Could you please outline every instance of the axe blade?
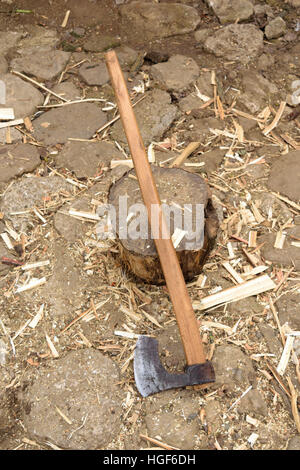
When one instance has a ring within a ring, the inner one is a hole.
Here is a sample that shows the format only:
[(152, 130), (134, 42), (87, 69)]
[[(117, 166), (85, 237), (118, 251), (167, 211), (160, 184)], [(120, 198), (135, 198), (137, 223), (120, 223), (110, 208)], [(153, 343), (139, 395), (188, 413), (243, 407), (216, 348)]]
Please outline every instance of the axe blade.
[(137, 388), (142, 396), (146, 397), (158, 392), (170, 389), (203, 384), (210, 383), (215, 381), (215, 375), (213, 367), (209, 360), (204, 363), (187, 366), (184, 373), (176, 374), (168, 373), (162, 365), (159, 357), (158, 348), (158, 341), (154, 338), (142, 335), (138, 339), (134, 354), (134, 375)]

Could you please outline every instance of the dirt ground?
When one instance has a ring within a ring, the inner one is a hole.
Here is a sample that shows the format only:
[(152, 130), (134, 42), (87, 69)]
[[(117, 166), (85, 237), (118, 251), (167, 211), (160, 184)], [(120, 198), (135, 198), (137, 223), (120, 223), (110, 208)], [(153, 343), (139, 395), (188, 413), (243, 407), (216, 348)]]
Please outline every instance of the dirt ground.
[[(262, 13), (258, 9), (245, 21), (230, 21), (230, 24), (255, 25), (256, 30), (265, 32), (265, 25), (279, 15), (285, 22), (286, 30), (278, 38), (263, 38), (260, 49), (249, 61), (212, 52), (204, 44), (211, 33), (213, 38), (226, 25), (205, 1), (178, 1), (178, 4), (192, 7), (200, 15), (198, 24), (188, 32), (153, 38), (131, 24), (119, 8), (133, 2), (115, 0), (36, 0), (0, 1), (0, 33), (21, 32), (24, 39), (34, 37), (37, 27), (57, 33), (56, 51), (68, 53), (66, 64), (53, 79), (17, 68), (34, 81), (42, 96), (41, 106), (48, 93), (37, 85), (43, 83), (50, 90), (67, 83), (73, 99), (104, 100), (85, 104), (77, 113), (60, 108), (36, 108), (30, 114), (33, 130), (23, 125), (16, 127), (21, 133), (18, 142), (0, 145), (0, 232), (6, 234), (14, 246), (9, 247), (3, 237), (0, 241), (0, 450), (64, 449), (300, 450), (300, 123), (297, 118), (298, 107), (290, 102), (291, 83), (300, 77), (299, 47), (300, 7), (296, 1), (253, 1), (249, 3), (270, 8)], [(103, 62), (103, 50), (92, 49), (97, 38), (108, 36), (129, 49), (124, 60), (127, 82), (134, 102), (145, 94), (145, 100), (135, 107), (147, 149), (153, 141), (157, 164), (167, 166), (192, 140), (202, 144), (187, 160), (191, 165), (184, 168), (199, 174), (208, 182), (220, 224), (217, 240), (200, 275), (187, 284), (208, 356), (214, 363), (216, 382), (207, 390), (180, 389), (141, 399), (134, 382), (132, 358), (137, 334), (154, 335), (158, 340), (163, 364), (172, 371), (184, 368), (184, 356), (167, 288), (144, 283), (126, 270), (121, 261), (117, 241), (97, 242), (95, 220), (70, 217), (69, 209), (91, 213), (107, 200), (108, 188), (129, 169), (123, 166), (110, 169), (110, 160), (123, 159), (128, 151), (119, 121), (103, 131), (94, 132), (116, 115), (113, 91), (105, 78), (101, 84), (86, 76), (92, 69)], [(202, 298), (266, 274), (274, 288), (228, 304), (217, 305), (204, 311), (200, 305)], [(17, 165), (2, 163), (2, 155), (9, 159), (9, 145), (30, 145), (22, 148)], [(19, 61), (16, 43), (4, 53), (8, 74)], [(281, 375), (277, 369), (285, 345), (293, 337), (290, 357)], [(170, 57), (179, 55), (189, 59), (186, 70), (180, 76)], [(30, 290), (19, 290), (32, 280), (44, 279), (41, 285)], [(22, 270), (22, 264), (47, 262), (30, 270)], [(151, 134), (158, 114), (161, 130), (156, 135)], [(33, 166), (24, 170), (20, 161), (29, 159)], [(146, 4), (172, 4), (172, 1), (143, 1)], [(64, 103), (48, 94), (48, 104)], [(66, 27), (61, 26), (67, 10), (71, 11)], [(95, 376), (99, 360), (102, 379)], [(170, 64), (165, 77), (161, 64)], [(81, 383), (81, 371), (84, 369), (86, 384)], [(60, 109), (67, 114), (53, 115), (51, 113)], [(57, 392), (64, 380), (64, 393)], [(36, 318), (35, 328), (28, 323)]]

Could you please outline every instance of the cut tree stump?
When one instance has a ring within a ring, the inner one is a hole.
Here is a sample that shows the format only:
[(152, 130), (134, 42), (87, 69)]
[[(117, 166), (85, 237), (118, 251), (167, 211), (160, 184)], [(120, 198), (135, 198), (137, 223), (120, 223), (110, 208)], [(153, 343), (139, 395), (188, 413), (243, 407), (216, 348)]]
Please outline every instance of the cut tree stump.
[[(168, 225), (185, 280), (189, 281), (195, 276), (201, 273), (203, 265), (214, 244), (218, 229), (218, 219), (211, 200), (210, 190), (201, 176), (179, 168), (165, 168), (151, 165), (154, 178), (162, 204), (167, 206), (168, 210), (164, 212)], [(129, 270), (138, 277), (151, 284), (164, 284), (164, 278), (154, 241), (151, 236), (147, 217), (145, 230), (145, 224), (141, 223), (140, 208), (145, 211), (138, 182), (133, 168), (110, 187), (108, 201), (116, 210), (116, 224), (115, 229), (120, 251), (121, 260)], [(126, 212), (121, 212), (120, 197), (123, 196), (123, 208), (125, 197), (127, 197)], [(145, 234), (143, 238), (139, 237), (141, 232)], [(131, 207), (137, 203), (141, 206)], [(124, 236), (124, 227), (127, 232)]]

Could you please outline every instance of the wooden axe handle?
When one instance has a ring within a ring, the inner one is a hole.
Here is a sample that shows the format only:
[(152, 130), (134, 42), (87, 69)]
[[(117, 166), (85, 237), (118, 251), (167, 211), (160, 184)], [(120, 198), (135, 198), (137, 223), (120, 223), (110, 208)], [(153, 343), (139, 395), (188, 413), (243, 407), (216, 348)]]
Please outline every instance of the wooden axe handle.
[[(149, 223), (151, 223), (151, 207), (155, 205), (160, 208), (159, 228), (160, 234), (167, 233), (166, 223), (162, 213), (160, 200), (154, 180), (143, 142), (132, 107), (124, 77), (115, 52), (110, 50), (105, 56), (106, 62), (116, 97), (120, 115), (130, 150), (143, 199), (148, 212)], [(169, 235), (168, 238), (158, 238), (154, 240), (176, 317), (188, 365), (197, 364), (206, 362), (206, 359), (197, 321), (193, 309), (179, 262), (172, 242)]]

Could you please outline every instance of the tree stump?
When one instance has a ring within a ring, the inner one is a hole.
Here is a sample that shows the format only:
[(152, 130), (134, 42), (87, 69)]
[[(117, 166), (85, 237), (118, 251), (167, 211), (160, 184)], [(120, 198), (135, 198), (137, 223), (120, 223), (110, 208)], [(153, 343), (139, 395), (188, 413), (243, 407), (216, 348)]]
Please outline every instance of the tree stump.
[[(170, 236), (179, 234), (179, 238), (173, 241), (185, 280), (189, 281), (195, 276), (201, 273), (203, 265), (214, 244), (218, 229), (218, 219), (211, 200), (210, 190), (201, 176), (179, 168), (165, 168), (152, 165), (152, 171), (161, 202), (164, 206), (164, 213), (167, 217)], [(109, 188), (108, 203), (115, 208), (115, 230), (119, 246), (121, 259), (127, 268), (138, 277), (151, 284), (161, 284), (165, 282), (159, 259), (149, 225), (146, 209), (143, 203), (139, 185), (133, 168)], [(142, 214), (146, 218), (147, 228), (145, 233), (145, 224), (141, 222), (142, 207), (146, 211)], [(124, 215), (125, 201), (126, 199), (126, 210)], [(120, 196), (123, 202), (120, 204)]]

